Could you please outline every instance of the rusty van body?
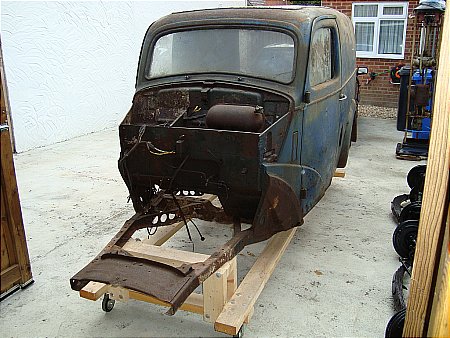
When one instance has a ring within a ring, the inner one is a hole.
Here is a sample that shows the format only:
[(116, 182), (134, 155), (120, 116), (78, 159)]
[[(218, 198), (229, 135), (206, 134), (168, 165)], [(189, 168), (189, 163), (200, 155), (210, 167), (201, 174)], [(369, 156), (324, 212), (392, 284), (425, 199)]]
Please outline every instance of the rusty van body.
[[(229, 8), (175, 13), (158, 20), (149, 27), (142, 46), (132, 107), (119, 127), (121, 148), (119, 170), (128, 188), (136, 213), (95, 259), (71, 279), (72, 289), (79, 290), (91, 280), (123, 286), (151, 295), (171, 304), (172, 314), (199, 284), (248, 244), (266, 240), (276, 233), (300, 225), (304, 217), (321, 198), (330, 184), (336, 168), (345, 166), (356, 116), (357, 103), (355, 98), (356, 74), (353, 27), (348, 17), (332, 9), (320, 7), (288, 7), (282, 8)], [(193, 218), (234, 223), (234, 236), (203, 263), (187, 264), (177, 268), (131, 256), (121, 248), (137, 229), (151, 229), (183, 221), (187, 224)], [(202, 194), (217, 195), (223, 208), (214, 207)], [(241, 229), (241, 221), (252, 226), (245, 230)]]

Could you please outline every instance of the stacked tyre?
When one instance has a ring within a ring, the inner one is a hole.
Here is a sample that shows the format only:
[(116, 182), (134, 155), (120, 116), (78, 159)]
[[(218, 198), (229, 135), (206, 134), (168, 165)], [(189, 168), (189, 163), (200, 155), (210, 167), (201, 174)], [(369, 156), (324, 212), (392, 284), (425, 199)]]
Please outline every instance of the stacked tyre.
[(392, 293), (394, 301), (394, 307), (397, 312), (393, 316), (388, 323), (386, 328), (385, 337), (401, 337), (403, 329), (406, 313), (406, 301), (405, 290), (406, 279), (411, 276), (419, 224), (424, 186), (426, 169), (426, 165), (419, 165), (414, 167), (408, 172), (407, 181), (410, 190), (410, 194), (403, 194), (395, 197), (391, 204), (391, 208), (393, 215), (397, 222), (397, 226), (393, 234), (393, 245), (394, 249), (399, 256), (401, 264), (394, 274), (392, 281)]

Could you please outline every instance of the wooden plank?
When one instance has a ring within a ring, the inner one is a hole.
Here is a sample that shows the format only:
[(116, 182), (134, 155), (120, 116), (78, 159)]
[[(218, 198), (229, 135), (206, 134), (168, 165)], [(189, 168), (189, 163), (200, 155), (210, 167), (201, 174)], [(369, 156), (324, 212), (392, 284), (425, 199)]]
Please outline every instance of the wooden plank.
[(277, 264), (295, 233), (298, 227), (282, 232), (275, 235), (271, 238), (265, 248), (243, 280), (230, 300), (225, 306), (224, 309), (217, 319), (214, 326), (216, 331), (222, 332), (231, 335), (236, 335), (244, 322), (251, 312), (256, 301), (274, 270)]
[(8, 225), (4, 203), (3, 193), (3, 189), (0, 189), (0, 211), (1, 217), (0, 230), (1, 240), (0, 253), (1, 251), (0, 259), (1, 271), (7, 269), (10, 265), (14, 264), (14, 251), (10, 249), (11, 242), (11, 238), (10, 240)]
[(158, 262), (172, 266), (177, 267), (181, 266), (183, 264), (187, 263), (191, 264), (205, 261), (210, 256), (208, 255), (169, 248), (153, 245), (147, 244), (141, 241), (129, 240), (123, 247), (124, 251), (125, 250), (133, 256), (142, 258)]
[(184, 222), (179, 222), (169, 226), (159, 227), (155, 234), (153, 235), (148, 239), (143, 240), (144, 243), (160, 246), (170, 239), (172, 236), (184, 226)]
[(244, 321), (245, 324), (248, 324), (250, 322), (252, 315), (253, 317), (254, 311), (254, 307), (253, 305), (250, 309), (249, 313), (247, 315), (246, 319)]
[(346, 174), (344, 169), (336, 169), (336, 170), (333, 176), (334, 177), (344, 178)]
[(428, 323), (430, 319), (431, 305), (434, 289), (434, 277), (437, 270), (442, 245), (445, 217), (444, 210), (448, 205), (447, 194), (449, 178), (449, 171), (450, 143), (449, 139), (450, 99), (449, 93), (450, 89), (450, 15), (445, 15), (442, 33), (441, 46), (433, 110), (433, 124), (431, 132), (427, 168), (417, 241), (405, 323), (403, 335), (410, 337), (419, 337), (426, 336)]
[(97, 282), (91, 281), (83, 288), (79, 291), (80, 297), (95, 301), (102, 297), (108, 290), (108, 285), (100, 282)]
[(0, 190), (0, 199), (1, 229), (1, 257), (0, 255), (1, 263), (1, 271), (5, 270), (11, 266), (17, 264), (17, 258), (15, 248), (15, 244), (12, 235), (13, 230), (12, 225), (8, 220), (4, 197), (5, 195), (4, 187), (2, 186)]
[[(179, 309), (185, 311), (191, 312), (199, 314), (203, 314), (203, 295), (195, 293), (192, 293), (180, 307)], [(167, 307), (170, 307), (170, 304), (148, 295), (143, 294), (129, 289), (129, 297), (133, 299), (142, 301)]]
[(434, 294), (433, 305), (431, 314), (430, 325), (428, 332), (428, 337), (450, 337), (450, 210), (447, 213), (447, 218), (446, 227), (442, 250), (441, 260), (438, 275), (438, 279), (436, 283), (436, 290)]
[[(110, 293), (113, 299), (116, 299), (121, 301), (125, 301), (129, 299), (133, 299), (150, 303), (167, 307), (170, 307), (170, 304), (162, 301), (154, 297), (132, 290), (120, 287), (115, 287), (103, 283), (95, 282), (91, 282), (80, 291), (80, 296), (87, 299), (96, 301), (106, 293)], [(194, 293), (187, 298), (184, 304), (181, 305), (180, 309), (186, 311), (203, 314), (203, 295)], [(119, 297), (119, 294), (126, 296)]]
[(0, 276), (1, 274), (1, 282), (0, 293), (3, 293), (9, 289), (16, 284), (20, 282), (21, 278), (20, 269), (18, 264), (14, 264), (5, 270), (1, 271)]
[(6, 234), (5, 234), (4, 230), (6, 227), (6, 225), (2, 218), (1, 223), (0, 231), (1, 233), (0, 254), (0, 259), (1, 269), (0, 271), (4, 271), (6, 269), (11, 265), (8, 253), (9, 253), (5, 238)]

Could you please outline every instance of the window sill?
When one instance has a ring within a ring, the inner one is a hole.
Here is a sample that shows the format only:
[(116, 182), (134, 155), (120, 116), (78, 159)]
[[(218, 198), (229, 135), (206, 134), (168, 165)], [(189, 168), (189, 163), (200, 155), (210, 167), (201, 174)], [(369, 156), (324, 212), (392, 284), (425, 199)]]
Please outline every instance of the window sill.
[(363, 59), (361, 58), (374, 59), (389, 59), (398, 60), (402, 60), (404, 59), (404, 55), (385, 54), (381, 55), (358, 55), (358, 53), (356, 53), (356, 58)]

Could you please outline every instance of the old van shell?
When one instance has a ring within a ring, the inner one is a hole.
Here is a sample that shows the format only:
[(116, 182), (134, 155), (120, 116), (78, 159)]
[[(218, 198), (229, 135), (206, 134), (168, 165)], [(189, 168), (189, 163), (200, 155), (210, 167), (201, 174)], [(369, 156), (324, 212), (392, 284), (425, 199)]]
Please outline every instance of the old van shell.
[[(169, 303), (172, 315), (195, 288), (222, 265), (234, 257), (245, 245), (265, 240), (274, 234), (301, 224), (304, 217), (321, 198), (330, 184), (335, 168), (346, 164), (352, 131), (356, 118), (357, 102), (355, 97), (356, 75), (354, 38), (352, 24), (346, 16), (332, 9), (320, 7), (286, 7), (279, 8), (229, 8), (175, 13), (158, 20), (149, 27), (142, 46), (136, 81), (136, 91), (131, 109), (119, 127), (121, 147), (119, 169), (128, 188), (136, 213), (95, 259), (71, 279), (72, 289), (79, 290), (91, 280), (115, 284), (142, 292)], [(187, 264), (177, 268), (130, 256), (121, 248), (136, 230), (168, 225), (192, 218), (234, 223), (234, 236), (203, 263)], [(151, 73), (151, 65), (156, 55), (153, 50), (163, 36), (172, 36), (158, 55), (176, 51), (168, 60), (174, 60), (185, 51), (202, 56), (212, 50), (211, 65), (215, 65), (221, 47), (212, 40), (209, 46), (201, 45), (196, 38), (197, 33), (205, 33), (228, 30), (230, 39), (228, 47), (241, 45), (261, 51), (262, 56), (290, 53), (291, 44), (282, 38), (274, 43), (263, 39), (238, 39), (255, 31), (279, 32), (291, 37), (295, 47), (291, 76), (274, 81), (265, 73), (251, 74), (253, 64), (249, 63), (245, 72), (239, 73), (241, 64), (232, 66), (221, 64), (220, 68), (190, 71), (179, 62), (182, 72), (163, 64), (167, 72)], [(208, 199), (195, 197), (205, 193), (217, 195), (224, 209), (213, 206)], [(244, 231), (240, 221), (253, 225)]]

